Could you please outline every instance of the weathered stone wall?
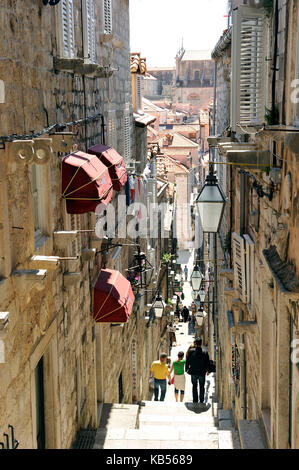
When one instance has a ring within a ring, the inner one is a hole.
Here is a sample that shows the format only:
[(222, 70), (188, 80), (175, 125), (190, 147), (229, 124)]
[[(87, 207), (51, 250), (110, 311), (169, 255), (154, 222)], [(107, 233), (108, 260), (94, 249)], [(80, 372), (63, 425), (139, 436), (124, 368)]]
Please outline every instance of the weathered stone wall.
[[(80, 254), (82, 248), (90, 246), (87, 234), (79, 236), (74, 253), (70, 246), (61, 250), (53, 242), (53, 230), (71, 230), (71, 222), (60, 194), (60, 167), (57, 153), (43, 168), (44, 237), (40, 246), (35, 246), (31, 176), (31, 166), (17, 160), (6, 151), (0, 150), (1, 167), (0, 190), (0, 247), (1, 251), (0, 278), (0, 311), (10, 311), (10, 321), (5, 339), (5, 364), (0, 364), (0, 425), (1, 433), (7, 431), (8, 424), (15, 425), (15, 437), (20, 440), (20, 448), (36, 448), (35, 369), (40, 358), (44, 357), (44, 368), (46, 447), (70, 448), (78, 428), (97, 425), (96, 393), (95, 340), (91, 310), (91, 284), (94, 278), (93, 271), (98, 272), (101, 265), (80, 261), (62, 261), (53, 272), (48, 269), (45, 281), (34, 281), (12, 275), (12, 271), (28, 268), (32, 254), (65, 256)], [(113, 1), (113, 29), (116, 38), (123, 42), (124, 47), (114, 49), (110, 43), (100, 44), (101, 29), (97, 27), (97, 60), (100, 65), (110, 65), (118, 70), (111, 79), (86, 77), (65, 72), (54, 73), (53, 60), (57, 50), (55, 14), (58, 7), (46, 7), (34, 1), (3, 0), (0, 15), (0, 29), (2, 33), (0, 75), (5, 85), (5, 103), (0, 105), (0, 134), (27, 133), (57, 122), (65, 122), (102, 112), (106, 121), (108, 108), (115, 107), (117, 120), (117, 148), (122, 154), (124, 150), (124, 112), (131, 109), (129, 61), (129, 21), (128, 0)], [(134, 324), (134, 319), (121, 333), (109, 328), (104, 342), (112, 356), (115, 369), (107, 367), (103, 378), (106, 395), (116, 399), (116, 394), (111, 396), (111, 377), (123, 368), (124, 400), (131, 402), (131, 364), (124, 355), (130, 346), (129, 340)], [(74, 140), (83, 151), (100, 140), (100, 120), (79, 128)], [(76, 54), (82, 56), (81, 2), (74, 0), (74, 9)], [(63, 274), (69, 272), (80, 272), (81, 276), (77, 283), (69, 287), (64, 283)], [(77, 228), (86, 229), (94, 228), (89, 222), (90, 216), (82, 215), (76, 217)], [(97, 25), (102, 23), (102, 2), (96, 2)]]

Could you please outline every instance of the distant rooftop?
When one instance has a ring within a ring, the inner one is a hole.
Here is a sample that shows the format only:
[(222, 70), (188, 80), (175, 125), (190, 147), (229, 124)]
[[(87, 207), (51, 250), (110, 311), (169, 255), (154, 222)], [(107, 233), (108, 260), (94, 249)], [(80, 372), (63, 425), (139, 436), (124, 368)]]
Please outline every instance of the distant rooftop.
[(211, 57), (211, 51), (209, 50), (185, 50), (181, 60), (184, 61), (193, 61), (208, 60), (212, 60)]

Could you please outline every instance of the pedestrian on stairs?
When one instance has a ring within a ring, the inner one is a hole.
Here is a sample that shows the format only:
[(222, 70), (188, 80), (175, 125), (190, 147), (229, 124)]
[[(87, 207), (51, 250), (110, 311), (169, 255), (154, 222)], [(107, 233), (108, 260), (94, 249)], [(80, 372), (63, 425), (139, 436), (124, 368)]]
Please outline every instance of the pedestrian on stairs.
[(205, 380), (205, 376), (209, 374), (209, 370), (210, 364), (209, 356), (207, 352), (202, 350), (202, 340), (197, 338), (194, 342), (194, 347), (189, 350), (186, 363), (186, 371), (191, 375), (191, 379), (193, 388), (193, 403), (198, 403), (198, 383), (199, 381), (200, 393), (200, 404), (204, 407)]
[(171, 368), (170, 373), (174, 372), (174, 376), (172, 380), (173, 385), (174, 383), (175, 391), (175, 399), (177, 403), (178, 401), (179, 391), (180, 393), (180, 402), (183, 402), (184, 398), (185, 386), (185, 367), (186, 361), (184, 358), (184, 353), (185, 352), (181, 351), (178, 353), (178, 357), (177, 361), (174, 361)]
[(170, 376), (169, 369), (167, 363), (167, 353), (161, 353), (160, 360), (154, 361), (151, 366), (150, 371), (150, 378), (154, 376), (154, 400), (157, 401), (159, 400), (159, 392), (161, 389), (160, 401), (164, 401), (166, 393), (167, 385), (166, 381), (166, 377), (168, 377), (168, 381), (170, 385)]

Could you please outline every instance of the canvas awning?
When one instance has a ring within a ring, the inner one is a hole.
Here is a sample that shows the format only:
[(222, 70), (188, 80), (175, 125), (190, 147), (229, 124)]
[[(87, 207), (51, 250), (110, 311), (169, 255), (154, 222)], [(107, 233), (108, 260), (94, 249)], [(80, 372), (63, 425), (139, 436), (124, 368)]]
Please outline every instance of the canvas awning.
[(127, 176), (126, 169), (123, 157), (113, 148), (109, 147), (99, 144), (88, 149), (88, 153), (92, 154), (97, 156), (102, 163), (108, 168), (109, 173), (113, 186), (116, 191), (120, 191), (125, 184), (127, 180)]
[(95, 283), (93, 291), (93, 317), (96, 322), (101, 323), (127, 323), (131, 313), (135, 299), (130, 282), (118, 271), (107, 269), (102, 269)]
[(66, 200), (67, 212), (71, 214), (77, 214), (89, 212), (94, 212), (97, 206), (100, 202), (106, 204), (110, 202), (113, 194), (112, 183), (107, 167), (95, 156), (80, 151), (76, 151), (62, 159), (61, 167), (62, 181), (62, 197)]

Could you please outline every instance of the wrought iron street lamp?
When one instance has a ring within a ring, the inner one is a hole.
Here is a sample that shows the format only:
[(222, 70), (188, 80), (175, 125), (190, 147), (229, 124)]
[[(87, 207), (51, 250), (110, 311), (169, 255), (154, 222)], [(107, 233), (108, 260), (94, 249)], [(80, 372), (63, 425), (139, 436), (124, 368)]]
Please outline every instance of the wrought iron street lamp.
[(160, 294), (158, 294), (152, 306), (152, 307), (154, 311), (156, 319), (157, 318), (162, 318), (165, 306), (165, 304)]
[(206, 295), (206, 293), (204, 289), (202, 287), (199, 292), (199, 298), (201, 303), (204, 303)]
[(206, 178), (205, 184), (204, 185), (196, 200), (198, 211), (202, 221), (203, 232), (213, 233), (217, 233), (219, 230), (226, 202), (226, 199), (218, 183), (217, 177), (214, 174), (213, 168), (211, 165), (209, 174)]
[(198, 292), (200, 289), (201, 284), (203, 277), (203, 276), (198, 265), (196, 264), (194, 268), (190, 278), (193, 291)]

